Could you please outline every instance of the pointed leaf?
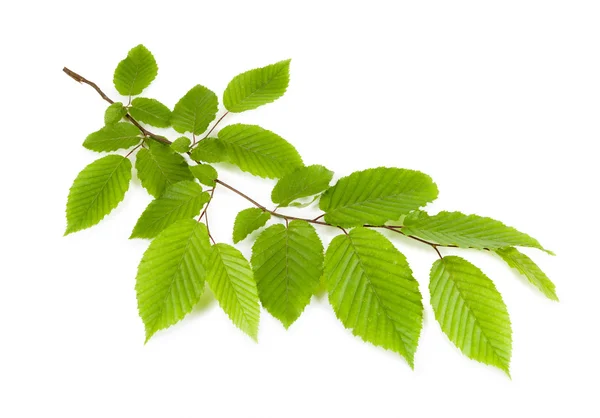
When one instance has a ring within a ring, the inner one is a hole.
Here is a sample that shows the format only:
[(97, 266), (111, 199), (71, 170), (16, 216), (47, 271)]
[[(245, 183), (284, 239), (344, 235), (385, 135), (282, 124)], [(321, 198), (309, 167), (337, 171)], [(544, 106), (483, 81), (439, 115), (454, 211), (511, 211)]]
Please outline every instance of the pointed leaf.
[(495, 366), (509, 374), (509, 366), (511, 354), (512, 332), (508, 312), (500, 294), (491, 280), (475, 266), (460, 257), (450, 256), (437, 261), (432, 268), (429, 286), (432, 306), (437, 320), (440, 324), (443, 331), (456, 346), (468, 357), (486, 364)]
[(218, 100), (216, 95), (211, 91), (205, 87), (198, 85), (187, 92), (179, 101), (175, 106), (171, 116), (171, 123), (174, 129), (180, 133), (191, 132), (198, 135), (205, 131), (210, 123), (215, 118), (218, 108)]
[(120, 149), (130, 148), (138, 144), (142, 141), (138, 128), (131, 124), (126, 122), (120, 122), (114, 124), (108, 125), (89, 135), (85, 140), (83, 144), (84, 147), (90, 150), (98, 152), (103, 152), (112, 151)]
[(110, 125), (114, 124), (118, 122), (127, 114), (127, 110), (121, 102), (116, 102), (110, 105), (109, 105), (105, 112), (104, 119), (105, 125)]
[(65, 235), (90, 227), (98, 223), (122, 201), (130, 183), (132, 166), (128, 159), (118, 155), (108, 155), (93, 162), (83, 169), (74, 181), (69, 193), (66, 212), (67, 218), (67, 227)]
[(422, 325), (423, 313), (422, 298), (411, 270), (403, 254), (398, 251), (387, 238), (375, 231), (360, 227), (352, 229), (348, 235), (341, 235), (333, 239), (326, 253), (324, 274), (331, 304), (337, 316), (347, 329), (352, 329), (352, 333), (373, 344), (396, 352), (404, 357), (412, 367)]
[(251, 70), (234, 77), (225, 90), (223, 99), (225, 108), (231, 112), (235, 113), (253, 109), (265, 104), (273, 102), (284, 94), (289, 84), (289, 70), (290, 60), (286, 60), (264, 67)]
[(210, 165), (200, 163), (194, 166), (190, 166), (190, 170), (192, 173), (201, 183), (211, 187), (214, 187), (216, 184), (215, 180), (217, 179), (218, 175), (217, 171)]
[(289, 206), (292, 202), (300, 198), (311, 196), (320, 193), (329, 187), (329, 184), (333, 176), (333, 172), (320, 165), (310, 165), (312, 166), (302, 167), (286, 175), (279, 180), (272, 191), (271, 198), (273, 202), (281, 207)]
[(274, 225), (263, 231), (257, 239), (253, 247), (251, 260), (261, 302), (264, 307), (287, 328), (300, 316), (319, 286), (323, 270), (323, 246), (313, 226), (304, 221), (293, 220), (287, 228), (280, 224)]
[(429, 176), (420, 172), (406, 169), (380, 167), (356, 172), (341, 179), (321, 196), (320, 207), (325, 213), (325, 221), (332, 224), (345, 227), (358, 226), (365, 224), (382, 225), (386, 222), (398, 220), (402, 216), (434, 200), (438, 194), (437, 187)]
[(155, 59), (149, 50), (142, 45), (139, 45), (130, 50), (126, 58), (119, 63), (115, 71), (113, 80), (115, 87), (120, 94), (125, 96), (138, 95), (157, 77), (158, 69)]
[(264, 226), (271, 217), (270, 213), (264, 211), (258, 208), (249, 208), (239, 212), (235, 219), (233, 231), (233, 240), (235, 244), (245, 239), (250, 234), (256, 230)]
[(515, 248), (509, 248), (494, 250), (508, 265), (516, 270), (527, 278), (529, 282), (539, 289), (548, 298), (555, 301), (559, 300), (556, 292), (555, 285), (541, 269), (526, 255)]
[(158, 197), (163, 193), (167, 186), (174, 184), (181, 181), (194, 179), (184, 158), (180, 155), (173, 152), (169, 146), (163, 145), (153, 141), (148, 143), (149, 149), (141, 149), (138, 153), (136, 159), (136, 168), (138, 177), (143, 187), (154, 197)]
[(221, 307), (227, 314), (235, 325), (255, 340), (257, 340), (260, 310), (256, 284), (249, 263), (239, 251), (230, 245), (220, 243), (213, 246), (209, 264), (210, 268), (207, 280), (209, 285)]
[(203, 291), (207, 270), (207, 262), (210, 251), (210, 245), (206, 226), (191, 219), (185, 219), (172, 224), (153, 240), (144, 255), (139, 265), (136, 280), (136, 290), (139, 314), (145, 325), (147, 342), (158, 330), (166, 328), (176, 323), (189, 313), (198, 302)]
[(178, 220), (192, 218), (198, 215), (203, 206), (210, 200), (210, 195), (202, 190), (201, 186), (192, 181), (182, 181), (169, 186), (165, 190), (163, 194), (148, 205), (137, 222), (130, 237), (131, 238), (153, 238), (166, 228)]
[(148, 98), (134, 98), (128, 111), (133, 118), (140, 122), (142, 122), (152, 126), (165, 128), (170, 126), (171, 112), (169, 108), (157, 100)]
[(184, 153), (189, 152), (191, 144), (191, 140), (187, 137), (184, 136), (177, 138), (170, 146), (173, 151), (180, 153)]
[(217, 138), (209, 137), (198, 142), (191, 152), (191, 158), (196, 161), (202, 161), (210, 163), (227, 162), (229, 161), (224, 143)]

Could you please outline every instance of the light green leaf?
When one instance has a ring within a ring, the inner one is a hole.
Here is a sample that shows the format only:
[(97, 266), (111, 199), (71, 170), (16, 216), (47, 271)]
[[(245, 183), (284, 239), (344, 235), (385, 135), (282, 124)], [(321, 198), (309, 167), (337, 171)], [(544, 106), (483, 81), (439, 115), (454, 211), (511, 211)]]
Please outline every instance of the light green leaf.
[(218, 135), (218, 140), (224, 144), (228, 161), (236, 165), (242, 170), (264, 178), (279, 178), (303, 166), (302, 160), (295, 148), (285, 140), (274, 133), (255, 125), (234, 124), (223, 128)]
[(207, 280), (209, 285), (221, 307), (227, 314), (235, 325), (255, 340), (257, 340), (260, 310), (257, 289), (249, 263), (239, 251), (230, 245), (220, 243), (213, 246), (209, 264), (210, 268)]
[(210, 123), (215, 118), (218, 108), (218, 98), (212, 91), (200, 85), (197, 85), (187, 92), (179, 101), (175, 106), (171, 116), (171, 123), (174, 129), (180, 133), (191, 132), (198, 135), (205, 131)]
[(410, 366), (414, 368), (414, 355), (417, 348), (423, 317), (422, 298), (411, 270), (403, 254), (398, 251), (387, 238), (375, 231), (360, 227), (351, 230), (348, 235), (338, 236), (332, 240), (325, 257), (325, 276), (330, 302), (337, 316), (347, 329), (351, 329), (354, 335), (360, 336), (363, 340), (398, 353), (406, 359)]
[(75, 179), (69, 193), (66, 210), (67, 224), (65, 235), (90, 227), (98, 223), (122, 201), (130, 183), (132, 166), (130, 161), (126, 158), (118, 155), (108, 155), (93, 162), (84, 168)]
[(513, 246), (530, 247), (536, 248), (546, 251), (537, 240), (515, 229), (495, 220), (475, 215), (466, 215), (459, 212), (441, 212), (435, 216), (431, 216), (424, 212), (418, 211), (408, 215), (405, 219), (402, 231), (405, 235), (411, 235), (443, 245), (453, 245), (464, 248), (487, 249), (491, 250)]
[(212, 137), (208, 137), (198, 142), (191, 152), (190, 158), (196, 161), (202, 161), (210, 163), (227, 162), (229, 161), (224, 143), (216, 138)]
[(281, 207), (285, 207), (297, 199), (314, 195), (319, 193), (327, 189), (333, 176), (333, 172), (320, 165), (310, 165), (312, 166), (302, 167), (286, 175), (279, 180), (272, 191), (271, 198), (273, 202)]
[(193, 181), (182, 181), (167, 187), (162, 195), (150, 203), (141, 215), (134, 228), (130, 238), (153, 238), (166, 228), (178, 220), (192, 218), (198, 215), (203, 206), (210, 200), (210, 195), (202, 190), (201, 186)]
[(170, 126), (171, 112), (169, 108), (157, 100), (148, 98), (135, 98), (132, 102), (129, 111), (130, 115), (139, 122), (142, 122), (152, 126), (165, 128)]
[(192, 173), (201, 183), (211, 187), (214, 187), (216, 184), (215, 180), (217, 179), (218, 175), (217, 171), (211, 165), (198, 163), (198, 165), (190, 166), (190, 170)]
[(460, 257), (450, 256), (437, 261), (432, 268), (429, 286), (432, 306), (437, 320), (440, 324), (443, 331), (456, 346), (468, 357), (486, 364), (495, 366), (509, 374), (512, 340), (512, 332), (508, 312), (500, 294), (491, 280), (475, 266)]
[(156, 77), (158, 72), (158, 68), (155, 59), (149, 50), (142, 45), (139, 45), (130, 50), (126, 58), (119, 63), (115, 71), (113, 80), (116, 89), (121, 95), (128, 96), (140, 94)]
[(233, 242), (237, 243), (241, 241), (254, 231), (264, 226), (270, 218), (271, 214), (258, 208), (249, 208), (239, 212), (235, 219), (233, 231)]
[(198, 302), (203, 291), (208, 268), (207, 261), (211, 250), (206, 226), (191, 219), (185, 219), (172, 224), (153, 240), (144, 254), (138, 268), (135, 287), (137, 296), (139, 314), (145, 324), (146, 336), (146, 342), (159, 330), (164, 329), (178, 322), (189, 313)]
[(118, 122), (127, 114), (127, 110), (121, 102), (116, 102), (110, 105), (109, 105), (105, 112), (104, 119), (105, 125), (110, 125), (114, 124)]
[(170, 146), (173, 151), (180, 153), (185, 153), (189, 151), (191, 144), (191, 140), (187, 137), (183, 136), (178, 138), (174, 141), (172, 143)]
[(509, 265), (527, 278), (529, 282), (539, 289), (548, 298), (555, 301), (559, 300), (556, 292), (555, 285), (541, 269), (526, 255), (522, 253), (512, 246), (511, 248), (498, 249), (494, 251)]
[(429, 176), (420, 172), (406, 169), (380, 167), (356, 172), (341, 179), (321, 196), (320, 207), (325, 213), (325, 221), (334, 225), (345, 227), (358, 226), (365, 224), (382, 225), (386, 222), (398, 220), (402, 216), (434, 200), (438, 194), (438, 189)]
[(287, 328), (300, 316), (319, 286), (323, 268), (323, 246), (313, 226), (304, 221), (293, 220), (287, 228), (280, 224), (272, 225), (260, 234), (254, 245), (251, 260), (258, 289), (259, 296), (263, 306)]
[(173, 152), (170, 147), (153, 141), (148, 142), (149, 149), (141, 149), (138, 153), (136, 159), (136, 168), (138, 177), (142, 185), (149, 193), (155, 197), (159, 197), (163, 193), (167, 186), (174, 184), (181, 181), (194, 179), (184, 158), (180, 155)]
[(264, 67), (251, 70), (234, 77), (225, 90), (223, 99), (225, 108), (231, 112), (235, 113), (253, 109), (265, 104), (273, 102), (284, 94), (289, 84), (289, 71), (290, 59)]
[(132, 147), (140, 143), (142, 139), (138, 128), (131, 124), (126, 122), (120, 122), (110, 125), (108, 125), (89, 135), (85, 140), (83, 144), (84, 147), (90, 150), (98, 152), (112, 151)]

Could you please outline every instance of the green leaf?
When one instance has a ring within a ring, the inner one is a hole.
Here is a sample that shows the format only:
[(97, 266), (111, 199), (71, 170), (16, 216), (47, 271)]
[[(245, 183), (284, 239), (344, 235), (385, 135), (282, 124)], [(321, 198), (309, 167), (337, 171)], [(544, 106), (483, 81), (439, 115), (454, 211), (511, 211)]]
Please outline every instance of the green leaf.
[(273, 102), (284, 94), (289, 84), (289, 71), (290, 59), (264, 67), (251, 70), (234, 77), (227, 87), (224, 93), (224, 106), (228, 111), (236, 113), (254, 109), (262, 105)]
[(405, 218), (402, 232), (406, 235), (414, 236), (443, 245), (453, 245), (464, 248), (487, 249), (491, 250), (513, 246), (530, 247), (536, 248), (546, 251), (537, 240), (515, 229), (495, 220), (475, 215), (466, 215), (459, 212), (441, 212), (433, 217), (424, 212), (419, 211), (410, 214)]
[(130, 183), (132, 166), (130, 161), (126, 158), (118, 155), (108, 155), (91, 163), (80, 172), (74, 181), (69, 193), (66, 210), (67, 224), (65, 235), (90, 227), (98, 223), (122, 201)]
[(191, 152), (191, 158), (196, 161), (202, 161), (210, 163), (227, 162), (229, 161), (224, 143), (216, 138), (212, 137), (208, 137), (198, 142)]
[(109, 105), (105, 112), (104, 119), (105, 125), (110, 125), (114, 124), (118, 122), (127, 114), (127, 110), (121, 102), (116, 102), (110, 105)]
[(184, 158), (180, 155), (173, 152), (170, 147), (153, 141), (148, 142), (149, 149), (141, 149), (138, 153), (136, 159), (136, 168), (138, 177), (142, 185), (149, 193), (155, 197), (159, 197), (163, 193), (167, 186), (174, 184), (181, 181), (194, 179)]
[(293, 220), (287, 228), (281, 224), (273, 225), (263, 231), (254, 244), (251, 261), (260, 299), (264, 307), (287, 328), (299, 317), (318, 288), (323, 270), (323, 246), (313, 226), (304, 221)]
[(139, 45), (130, 50), (126, 58), (119, 63), (114, 73), (113, 81), (116, 89), (121, 95), (128, 96), (140, 94), (156, 77), (158, 72), (158, 68), (155, 59), (149, 50), (142, 45)]
[(547, 276), (530, 258), (513, 247), (502, 249), (494, 250), (508, 265), (516, 270), (527, 278), (529, 282), (539, 289), (548, 298), (555, 301), (559, 301), (554, 284)]
[(386, 222), (398, 220), (402, 216), (436, 199), (438, 192), (437, 187), (429, 176), (420, 172), (406, 169), (380, 167), (356, 172), (341, 179), (321, 196), (320, 207), (325, 213), (325, 221), (334, 225), (345, 227), (358, 226), (365, 224), (382, 225)]
[(218, 135), (218, 140), (224, 144), (228, 161), (236, 165), (242, 170), (264, 178), (279, 178), (303, 166), (302, 160), (295, 148), (288, 142), (274, 133), (255, 125), (234, 124), (223, 128)]
[(120, 122), (110, 125), (108, 125), (89, 135), (85, 140), (83, 144), (84, 147), (90, 150), (98, 152), (112, 151), (120, 149), (124, 149), (132, 147), (140, 143), (142, 139), (138, 128), (131, 124), (126, 122)]
[(152, 126), (165, 128), (170, 126), (171, 112), (169, 108), (157, 100), (146, 98), (134, 98), (128, 111), (133, 118), (140, 122), (142, 122)]
[(233, 231), (233, 242), (237, 243), (245, 239), (250, 234), (256, 230), (264, 226), (270, 218), (271, 214), (258, 208), (249, 208), (239, 212), (235, 219)]
[(191, 140), (187, 137), (184, 136), (177, 138), (170, 146), (173, 151), (180, 153), (185, 153), (189, 151), (191, 144)]
[(197, 178), (201, 183), (211, 187), (214, 187), (216, 184), (215, 180), (217, 179), (218, 175), (217, 171), (211, 165), (198, 163), (198, 164), (190, 167), (190, 171), (192, 172), (193, 176)]
[(193, 181), (182, 181), (168, 186), (163, 194), (148, 205), (137, 222), (130, 237), (131, 238), (153, 238), (166, 228), (178, 220), (192, 218), (198, 215), (203, 206), (210, 200), (210, 195), (202, 190), (201, 186)]
[(210, 123), (215, 118), (218, 108), (218, 98), (212, 91), (200, 85), (197, 85), (187, 92), (179, 101), (175, 106), (171, 118), (171, 123), (174, 129), (180, 133), (191, 132), (198, 135), (205, 131)]
[(509, 374), (509, 366), (511, 354), (512, 337), (511, 324), (507, 310), (500, 294), (491, 280), (475, 266), (460, 257), (450, 256), (437, 261), (432, 268), (429, 286), (432, 306), (437, 320), (440, 324), (443, 331), (449, 338), (467, 357), (499, 368)]
[(207, 280), (209, 285), (221, 307), (227, 314), (235, 325), (255, 340), (257, 340), (260, 310), (257, 289), (249, 263), (239, 251), (230, 245), (220, 243), (213, 246), (209, 262), (210, 268)]
[(211, 250), (206, 226), (191, 219), (185, 219), (172, 224), (153, 240), (144, 254), (138, 268), (135, 287), (137, 296), (139, 314), (145, 324), (146, 336), (146, 342), (159, 330), (164, 329), (178, 322), (189, 313), (198, 302), (203, 291), (208, 268), (207, 261)]
[(410, 366), (414, 368), (414, 356), (418, 343), (423, 317), (422, 298), (411, 270), (403, 254), (398, 251), (387, 238), (375, 231), (360, 227), (351, 230), (349, 234), (338, 236), (331, 241), (325, 257), (325, 276), (330, 302), (337, 316), (347, 329), (352, 329), (354, 335), (360, 336), (363, 340), (398, 353), (406, 359)]
[(300, 198), (311, 196), (319, 193), (327, 189), (333, 176), (333, 172), (320, 165), (310, 165), (312, 166), (302, 167), (286, 175), (279, 180), (272, 191), (271, 198), (273, 202), (281, 207), (289, 206), (292, 202)]

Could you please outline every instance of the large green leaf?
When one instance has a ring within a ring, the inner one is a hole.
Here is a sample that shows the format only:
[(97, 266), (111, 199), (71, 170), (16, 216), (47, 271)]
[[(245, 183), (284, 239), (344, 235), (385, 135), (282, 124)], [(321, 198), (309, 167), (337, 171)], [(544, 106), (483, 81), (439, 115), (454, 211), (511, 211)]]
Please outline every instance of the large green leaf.
[(552, 300), (559, 301), (558, 297), (556, 293), (555, 285), (548, 277), (529, 257), (513, 247), (494, 250), (510, 267), (515, 269), (527, 278), (529, 282), (539, 289), (542, 293)]
[(509, 374), (509, 366), (511, 354), (512, 334), (509, 316), (505, 305), (493, 282), (479, 269), (464, 259), (454, 256), (449, 256), (437, 261), (433, 266), (430, 279), (430, 287), (431, 302), (436, 318), (444, 332), (455, 345), (469, 358), (497, 367)]
[(192, 173), (201, 183), (211, 187), (215, 186), (218, 175), (217, 171), (211, 165), (198, 163), (197, 165), (190, 166), (190, 170)]
[(314, 195), (319, 193), (327, 189), (334, 173), (321, 165), (310, 165), (312, 166), (302, 167), (286, 175), (279, 180), (272, 191), (271, 198), (274, 203), (282, 207), (288, 206), (297, 199)]
[(202, 161), (210, 163), (227, 162), (229, 161), (224, 143), (217, 138), (209, 137), (198, 142), (191, 152), (190, 157), (196, 161)]
[(127, 114), (127, 110), (121, 102), (115, 102), (108, 106), (105, 112), (104, 117), (104, 121), (105, 125), (111, 125), (116, 123), (120, 121)]
[(136, 289), (139, 313), (145, 325), (146, 333), (146, 341), (151, 338), (153, 334), (176, 323), (189, 313), (198, 302), (203, 291), (208, 268), (207, 262), (210, 252), (210, 245), (206, 226), (191, 219), (185, 219), (172, 224), (153, 240), (144, 255), (139, 265), (136, 280)]
[(302, 159), (294, 147), (288, 142), (274, 133), (255, 125), (234, 124), (223, 128), (218, 135), (218, 139), (225, 147), (228, 162), (235, 164), (242, 170), (264, 178), (279, 178), (303, 166)]
[(163, 193), (167, 186), (174, 184), (181, 181), (194, 179), (185, 160), (181, 155), (177, 154), (168, 146), (152, 141), (148, 143), (149, 149), (141, 149), (138, 153), (136, 159), (136, 166), (137, 174), (143, 187), (154, 197), (158, 197)]
[(323, 246), (313, 226), (306, 222), (294, 220), (286, 227), (280, 224), (269, 226), (257, 239), (253, 247), (251, 260), (258, 289), (259, 296), (263, 306), (287, 328), (300, 316), (319, 286), (323, 270)]
[(545, 251), (538, 241), (527, 235), (494, 219), (472, 215), (466, 215), (459, 212), (441, 212), (435, 216), (431, 216), (424, 212), (418, 211), (408, 215), (405, 219), (402, 230), (403, 234), (414, 236), (443, 245), (453, 245), (464, 248), (488, 249), (492, 250), (514, 246), (531, 247), (537, 248)]
[(336, 184), (325, 192), (320, 199), (320, 207), (325, 213), (325, 221), (335, 225), (346, 227), (357, 226), (365, 224), (382, 225), (386, 222), (398, 220), (402, 216), (434, 200), (438, 194), (437, 187), (429, 176), (417, 171), (404, 169), (380, 167), (356, 172), (339, 180)]
[(113, 80), (115, 87), (119, 93), (126, 96), (137, 95), (141, 93), (157, 77), (158, 69), (155, 59), (149, 50), (142, 45), (139, 45), (130, 50), (126, 58), (119, 63), (115, 71)]
[(290, 60), (286, 60), (264, 67), (251, 70), (234, 77), (225, 90), (223, 99), (225, 108), (231, 112), (235, 113), (253, 109), (265, 104), (273, 102), (284, 94), (289, 84), (289, 70)]
[(233, 242), (237, 243), (245, 239), (250, 234), (256, 230), (264, 226), (271, 217), (270, 213), (258, 208), (249, 208), (239, 212), (235, 219), (233, 231)]
[(417, 283), (405, 258), (386, 237), (375, 231), (360, 227), (352, 229), (348, 235), (341, 235), (333, 239), (326, 253), (324, 274), (331, 304), (337, 316), (345, 326), (366, 341), (396, 352), (403, 356), (412, 367), (422, 325), (423, 313), (422, 299)]
[(134, 228), (130, 238), (153, 238), (166, 228), (178, 220), (192, 218), (198, 215), (203, 206), (210, 200), (210, 195), (202, 190), (201, 186), (192, 181), (184, 181), (173, 184), (167, 187), (162, 195), (150, 203), (139, 218)]
[(175, 106), (171, 116), (171, 124), (176, 131), (181, 133), (190, 132), (198, 135), (205, 131), (210, 123), (215, 117), (218, 110), (218, 98), (212, 91), (200, 85), (196, 85), (183, 96)]
[(170, 126), (171, 112), (169, 108), (157, 100), (148, 98), (135, 98), (132, 102), (129, 111), (130, 115), (139, 122), (142, 122), (152, 126), (165, 128)]
[(213, 246), (209, 262), (210, 268), (207, 280), (211, 289), (220, 305), (236, 326), (257, 341), (260, 310), (257, 289), (249, 263), (239, 251), (230, 245), (220, 243)]
[(87, 166), (79, 173), (72, 186), (69, 193), (66, 210), (67, 224), (65, 235), (90, 227), (98, 223), (122, 201), (130, 183), (132, 166), (128, 159), (118, 155), (109, 155), (95, 161)]
[(132, 124), (125, 122), (117, 122), (119, 123), (110, 124), (91, 134), (85, 139), (83, 146), (88, 149), (93, 151), (100, 152), (112, 151), (132, 147), (140, 143), (142, 139), (139, 129)]

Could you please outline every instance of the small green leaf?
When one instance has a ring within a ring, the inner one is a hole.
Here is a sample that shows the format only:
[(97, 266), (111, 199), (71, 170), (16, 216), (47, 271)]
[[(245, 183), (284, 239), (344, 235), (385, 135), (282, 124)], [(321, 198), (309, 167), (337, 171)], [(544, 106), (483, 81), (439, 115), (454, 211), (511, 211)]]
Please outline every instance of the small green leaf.
[(207, 279), (209, 285), (221, 307), (227, 314), (235, 325), (255, 340), (257, 340), (260, 310), (257, 289), (249, 263), (239, 251), (230, 245), (220, 243), (213, 246), (209, 262), (210, 268)]
[(255, 125), (234, 124), (225, 127), (218, 133), (218, 140), (224, 144), (228, 161), (236, 165), (242, 170), (264, 178), (279, 178), (303, 166), (302, 159), (294, 147), (288, 142), (274, 133)]
[(422, 326), (423, 314), (422, 298), (417, 283), (403, 254), (398, 251), (389, 240), (379, 233), (362, 227), (351, 229), (350, 234), (338, 236), (332, 240), (326, 253), (324, 274), (329, 294), (329, 300), (337, 316), (346, 327), (363, 340), (398, 353), (406, 359), (410, 366), (414, 367), (414, 356)]
[(389, 221), (396, 221), (402, 216), (434, 200), (438, 194), (438, 188), (429, 176), (420, 172), (406, 169), (380, 167), (356, 172), (341, 179), (321, 196), (319, 208), (325, 212), (325, 221), (334, 225), (345, 227), (359, 226), (365, 224), (382, 225)]
[(67, 227), (65, 235), (90, 227), (98, 223), (122, 201), (130, 183), (132, 166), (128, 159), (119, 155), (108, 155), (95, 161), (87, 166), (79, 173), (72, 186), (69, 193), (66, 212), (67, 220)]
[(83, 146), (88, 149), (93, 151), (100, 152), (114, 151), (114, 150), (130, 148), (140, 143), (142, 139), (138, 128), (131, 124), (126, 122), (121, 122), (110, 125), (108, 125), (89, 135), (84, 141)]
[(211, 187), (214, 187), (216, 184), (215, 180), (217, 179), (218, 175), (217, 171), (211, 165), (198, 163), (198, 165), (190, 166), (190, 170), (192, 173), (201, 183)]
[(272, 191), (271, 198), (273, 202), (281, 207), (288, 206), (297, 199), (314, 195), (319, 193), (327, 189), (333, 176), (333, 172), (320, 165), (310, 165), (312, 166), (302, 167), (286, 175), (279, 180)]
[(217, 138), (209, 137), (199, 141), (191, 153), (191, 158), (196, 161), (202, 161), (210, 163), (227, 162), (229, 161), (224, 143)]
[(158, 69), (155, 59), (149, 50), (142, 45), (139, 45), (130, 50), (126, 58), (119, 63), (115, 71), (113, 80), (115, 87), (120, 94), (125, 96), (138, 95), (157, 77)]
[(171, 118), (171, 123), (174, 129), (180, 133), (191, 132), (198, 135), (205, 131), (210, 123), (215, 118), (218, 108), (218, 98), (212, 91), (198, 84), (190, 90), (183, 96), (175, 106)]
[(527, 278), (529, 282), (539, 289), (545, 296), (552, 300), (557, 301), (559, 300), (556, 292), (555, 285), (541, 269), (526, 255), (522, 253), (515, 248), (511, 247), (511, 248), (498, 249), (494, 251), (509, 265)]
[(185, 219), (172, 224), (153, 240), (144, 254), (138, 268), (135, 287), (137, 296), (139, 314), (145, 325), (147, 342), (158, 330), (164, 329), (176, 323), (188, 314), (198, 302), (203, 291), (208, 268), (207, 262), (211, 249), (206, 226), (191, 219)]
[(235, 219), (233, 231), (233, 242), (237, 243), (245, 239), (250, 234), (256, 230), (264, 226), (270, 218), (271, 214), (258, 208), (249, 208), (239, 212)]
[(508, 312), (500, 294), (491, 280), (475, 266), (460, 257), (450, 256), (437, 261), (432, 267), (429, 287), (432, 306), (437, 320), (440, 324), (443, 331), (449, 338), (467, 357), (489, 365), (495, 366), (509, 374), (512, 340), (512, 332)]
[(265, 104), (273, 102), (284, 94), (289, 84), (289, 71), (290, 59), (264, 67), (251, 70), (234, 77), (225, 90), (223, 99), (225, 108), (231, 112), (237, 113), (253, 109)]
[(170, 146), (173, 151), (180, 153), (185, 153), (189, 151), (191, 143), (191, 140), (187, 137), (184, 136), (177, 138)]
[(105, 112), (104, 119), (105, 125), (110, 125), (114, 124), (118, 122), (127, 114), (127, 110), (121, 102), (116, 102), (110, 105), (109, 105)]
[(149, 149), (141, 149), (138, 153), (136, 159), (136, 168), (138, 177), (142, 185), (149, 193), (155, 197), (159, 197), (163, 193), (167, 186), (174, 184), (181, 181), (194, 179), (184, 158), (180, 155), (173, 152), (170, 147), (153, 141), (148, 142)]
[(134, 98), (128, 111), (133, 118), (140, 122), (142, 122), (152, 126), (165, 128), (170, 126), (171, 112), (169, 108), (155, 99), (143, 98)]
[(130, 237), (131, 238), (153, 238), (166, 228), (178, 220), (192, 218), (198, 215), (203, 206), (210, 200), (210, 195), (202, 190), (201, 186), (193, 181), (182, 181), (167, 187), (163, 194), (148, 205), (137, 222)]
[(319, 286), (323, 270), (323, 246), (313, 226), (304, 221), (294, 220), (286, 227), (280, 224), (272, 225), (260, 234), (253, 247), (251, 260), (258, 289), (259, 296), (263, 306), (287, 328), (300, 316)]

